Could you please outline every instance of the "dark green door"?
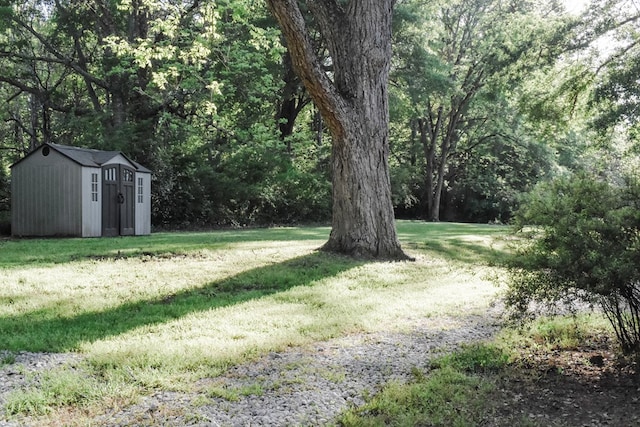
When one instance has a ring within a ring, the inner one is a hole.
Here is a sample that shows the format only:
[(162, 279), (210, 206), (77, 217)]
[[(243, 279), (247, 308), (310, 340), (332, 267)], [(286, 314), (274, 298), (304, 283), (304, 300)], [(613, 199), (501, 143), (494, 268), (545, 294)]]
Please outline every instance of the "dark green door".
[(120, 165), (120, 192), (122, 196), (119, 203), (120, 207), (120, 235), (134, 235), (135, 229), (134, 225), (135, 217), (134, 213), (135, 205), (135, 195), (134, 170), (123, 165)]
[(135, 195), (134, 170), (124, 165), (115, 164), (103, 166), (102, 203), (102, 235), (107, 236), (130, 235), (134, 235), (134, 221)]

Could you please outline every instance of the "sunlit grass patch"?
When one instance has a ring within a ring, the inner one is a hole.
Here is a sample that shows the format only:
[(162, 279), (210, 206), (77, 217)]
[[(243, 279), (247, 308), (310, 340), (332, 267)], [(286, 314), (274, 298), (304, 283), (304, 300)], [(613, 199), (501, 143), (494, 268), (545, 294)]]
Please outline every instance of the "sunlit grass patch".
[[(214, 375), (230, 364), (266, 353), (359, 331), (385, 329), (403, 329), (412, 326), (407, 317), (417, 320), (438, 314), (466, 315), (485, 307), (498, 290), (480, 275), (458, 270), (436, 269), (429, 273), (424, 272), (425, 265), (420, 263), (375, 263), (363, 264), (316, 253), (308, 260), (292, 261), (293, 265), (299, 263), (304, 271), (293, 274), (291, 270), (278, 274), (269, 267), (256, 277), (249, 273), (247, 278), (237, 279), (232, 287), (244, 287), (243, 298), (251, 293), (254, 282), (259, 281), (269, 289), (276, 283), (284, 284), (278, 292), (257, 293), (256, 298), (239, 300), (232, 304), (213, 304), (224, 295), (208, 290), (193, 301), (186, 300), (184, 314), (172, 317), (162, 311), (157, 315), (166, 317), (160, 322), (148, 322), (114, 336), (83, 343), (80, 347), (97, 366), (108, 366), (115, 361), (117, 366), (129, 366), (133, 369), (142, 369), (146, 366), (153, 366), (160, 376), (166, 371), (166, 378), (155, 380), (160, 387), (180, 387), (174, 373), (179, 372), (187, 378)], [(168, 303), (180, 305), (180, 297), (175, 297)], [(211, 298), (212, 302), (203, 302), (202, 298)], [(341, 261), (346, 263), (332, 271)]]
[[(157, 389), (188, 390), (198, 378), (214, 377), (231, 365), (251, 360), (267, 353), (361, 331), (406, 330), (422, 320), (446, 313), (449, 327), (456, 327), (455, 319), (484, 310), (499, 291), (489, 277), (500, 270), (487, 261), (494, 253), (506, 228), (400, 222), (400, 237), (416, 262), (367, 262), (316, 251), (328, 234), (328, 228), (293, 228), (195, 233), (164, 233), (141, 238), (103, 239), (52, 239), (9, 242), (20, 250), (0, 263), (3, 285), (0, 294), (0, 348), (15, 351), (74, 351), (87, 355), (87, 375), (76, 380), (88, 388), (86, 401), (109, 400), (103, 395), (94, 399), (91, 391), (97, 381), (116, 398), (123, 392), (141, 395)], [(41, 408), (78, 404), (71, 399), (66, 403), (37, 403), (44, 400), (39, 390), (32, 390), (13, 403), (14, 411), (42, 412)], [(464, 242), (472, 247), (463, 260), (452, 251), (432, 251), (438, 241), (452, 248)]]
[(88, 375), (86, 370), (71, 366), (65, 366), (40, 373), (36, 378), (33, 374), (29, 375), (27, 385), (8, 394), (5, 405), (5, 410), (8, 415), (14, 415), (19, 414), (35, 416), (48, 414), (64, 406), (74, 406), (87, 407), (92, 405), (99, 406), (106, 404), (105, 400), (112, 400), (117, 398), (122, 401), (132, 401), (140, 392), (125, 381), (102, 381), (96, 377)]
[(481, 344), (466, 347), (452, 355), (443, 357), (434, 361), (429, 372), (425, 373), (418, 369), (414, 370), (415, 380), (409, 384), (392, 383), (388, 385), (377, 395), (372, 398), (362, 407), (348, 410), (340, 417), (340, 425), (347, 427), (352, 426), (413, 426), (418, 425), (441, 426), (460, 426), (481, 425), (483, 421), (490, 420), (491, 408), (486, 399), (495, 388), (495, 383), (490, 379), (477, 374), (489, 370), (500, 369), (506, 365), (507, 356), (496, 347)]

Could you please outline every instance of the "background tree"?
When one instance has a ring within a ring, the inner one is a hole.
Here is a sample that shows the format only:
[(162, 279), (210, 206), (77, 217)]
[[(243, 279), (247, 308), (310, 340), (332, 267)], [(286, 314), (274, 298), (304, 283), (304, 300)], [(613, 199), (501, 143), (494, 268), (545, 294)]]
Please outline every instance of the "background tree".
[[(391, 215), (388, 204), (365, 200), (367, 192), (348, 190), (377, 180), (371, 200), (390, 200), (397, 216), (443, 219), (461, 221), (508, 221), (520, 198), (537, 181), (578, 169), (627, 170), (634, 147), (635, 65), (637, 14), (629, 0), (595, 2), (585, 16), (562, 15), (552, 2), (497, 2), (490, 0), (439, 2), (401, 1), (394, 7), (392, 63), (370, 61), (374, 56), (358, 57), (359, 64), (350, 66), (351, 30), (369, 25), (350, 2), (299, 2), (317, 71), (334, 103), (313, 104), (299, 77), (292, 73), (291, 53), (266, 2), (234, 0), (174, 2), (114, 0), (85, 3), (74, 0), (17, 2), (4, 0), (0, 15), (0, 156), (0, 192), (9, 196), (9, 166), (35, 146), (47, 141), (87, 147), (122, 150), (153, 170), (153, 224), (157, 227), (241, 226), (328, 220), (336, 208), (335, 236), (352, 236), (345, 239), (331, 237), (333, 247), (365, 245), (376, 254), (374, 239), (349, 232), (363, 223), (374, 224)], [(391, 85), (376, 91), (378, 100), (365, 98), (363, 82), (350, 76), (362, 76), (378, 67), (383, 78), (390, 67)], [(380, 125), (388, 119), (367, 106), (389, 101), (390, 133), (357, 118), (355, 127), (341, 126), (338, 119), (367, 116)], [(373, 165), (389, 161), (389, 171), (371, 166), (371, 175), (345, 167), (352, 160)], [(612, 36), (617, 41), (601, 54), (591, 54), (599, 37)], [(396, 240), (386, 226), (369, 226), (371, 234), (392, 242)], [(333, 187), (341, 204), (332, 203), (331, 180), (350, 183)], [(344, 144), (326, 132), (329, 125), (338, 130)], [(336, 11), (336, 21), (329, 24), (323, 14)], [(346, 210), (359, 217), (357, 221), (344, 221)]]
[[(49, 6), (36, 2), (28, 6), (11, 6), (5, 16), (7, 37), (2, 39), (0, 94), (4, 94), (9, 108), (2, 110), (4, 142), (17, 152), (4, 158), (9, 165), (36, 145), (49, 140), (64, 144), (123, 150), (154, 171), (153, 196), (153, 223), (160, 227), (268, 223), (327, 219), (329, 208), (328, 175), (313, 162), (326, 162), (326, 149), (316, 146), (310, 132), (288, 132), (288, 153), (272, 143), (277, 137), (277, 106), (284, 95), (279, 83), (283, 72), (280, 60), (287, 53), (280, 43), (281, 36), (267, 9), (242, 0), (229, 0), (211, 4), (191, 3), (121, 2), (73, 5), (62, 1)], [(289, 145), (294, 141), (302, 141), (295, 151)], [(305, 188), (294, 186), (291, 182), (308, 183)], [(19, 70), (26, 70), (31, 77), (25, 79)]]
[(518, 227), (535, 225), (532, 233), (525, 234), (525, 240), (511, 263), (507, 303), (519, 313), (526, 313), (531, 301), (547, 304), (570, 303), (580, 300), (599, 305), (611, 323), (624, 353), (640, 353), (640, 279), (639, 275), (640, 249), (638, 238), (640, 231), (638, 168), (639, 160), (636, 137), (637, 85), (640, 75), (636, 60), (639, 11), (633, 4), (625, 1), (593, 2), (585, 12), (573, 38), (574, 47), (580, 55), (570, 55), (564, 63), (559, 84), (548, 91), (546, 105), (535, 110), (544, 113), (551, 111), (553, 106), (568, 105), (591, 139), (590, 143), (582, 144), (579, 156), (575, 156), (577, 173), (566, 170), (563, 177), (539, 186), (528, 198), (518, 213)]
[[(608, 11), (611, 18), (607, 23), (599, 26), (606, 39), (600, 39), (593, 69), (595, 84), (591, 93), (590, 104), (595, 117), (588, 123), (600, 135), (600, 142), (604, 142), (608, 152), (616, 151), (625, 158), (640, 153), (640, 103), (639, 99), (640, 91), (640, 8), (635, 2), (623, 2), (617, 8), (610, 5)], [(596, 15), (602, 11), (594, 4), (594, 10), (588, 12), (590, 16)], [(607, 140), (615, 144), (606, 144)], [(616, 144), (620, 150), (615, 150)]]
[[(399, 52), (392, 75), (400, 94), (397, 99), (408, 105), (404, 109), (410, 112), (406, 119), (410, 126), (411, 163), (421, 164), (423, 181), (416, 186), (420, 192), (415, 198), (422, 200), (423, 217), (436, 222), (444, 215), (447, 220), (463, 220), (508, 219), (510, 209), (494, 207), (515, 204), (515, 194), (526, 190), (529, 183), (540, 178), (550, 160), (545, 159), (540, 168), (530, 168), (527, 179), (520, 177), (509, 182), (510, 176), (504, 170), (483, 182), (507, 181), (507, 185), (487, 186), (479, 193), (480, 187), (467, 188), (469, 174), (466, 168), (486, 161), (484, 153), (506, 163), (513, 161), (512, 168), (522, 165), (530, 154), (526, 146), (540, 154), (545, 150), (536, 149), (541, 142), (528, 137), (524, 121), (526, 114), (517, 105), (519, 94), (517, 89), (531, 74), (548, 68), (562, 52), (560, 43), (549, 43), (565, 34), (559, 12), (553, 9), (536, 9), (530, 1), (511, 4), (489, 0), (436, 2), (426, 7), (417, 2), (403, 2), (397, 31)], [(476, 193), (479, 199), (492, 199), (486, 205), (488, 211), (480, 213), (472, 209), (460, 214), (466, 202), (461, 202), (461, 195)], [(422, 154), (421, 162), (414, 159), (418, 145)], [(486, 169), (482, 174), (486, 179), (496, 169)], [(498, 150), (501, 146), (506, 153), (503, 157)], [(429, 32), (422, 31), (425, 26), (431, 28)], [(506, 192), (512, 195), (504, 199)]]

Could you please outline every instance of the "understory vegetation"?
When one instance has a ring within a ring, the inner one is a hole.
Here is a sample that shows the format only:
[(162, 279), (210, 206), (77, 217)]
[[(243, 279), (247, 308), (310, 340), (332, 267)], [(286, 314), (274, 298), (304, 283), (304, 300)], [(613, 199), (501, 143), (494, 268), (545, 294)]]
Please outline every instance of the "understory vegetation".
[(524, 327), (504, 329), (492, 342), (466, 345), (452, 354), (436, 359), (426, 369), (414, 371), (414, 380), (408, 384), (389, 384), (362, 407), (346, 411), (339, 420), (339, 426), (475, 426), (480, 425), (507, 426), (578, 426), (591, 424), (632, 425), (640, 420), (630, 414), (638, 401), (632, 397), (640, 374), (633, 359), (625, 360), (611, 351), (610, 342), (613, 332), (603, 315), (583, 314), (575, 317), (568, 316), (542, 317)]
[(624, 183), (615, 185), (586, 175), (580, 175), (570, 178), (560, 179), (539, 188), (516, 216), (521, 231), (527, 226), (530, 231), (523, 231), (522, 243), (510, 263), (509, 286), (505, 302), (520, 316), (526, 315), (533, 302), (539, 306), (563, 304), (572, 305), (579, 301), (598, 306), (609, 320), (625, 353), (640, 353), (640, 231), (640, 186), (636, 177), (627, 177)]
[(453, 354), (441, 358), (432, 362), (427, 373), (418, 370), (414, 371), (415, 381), (409, 385), (393, 384), (387, 386), (364, 406), (353, 410), (343, 415), (340, 424), (346, 426), (415, 426), (419, 425), (448, 426), (480, 425), (483, 420), (491, 419), (491, 412), (487, 411), (487, 400), (495, 388), (495, 382), (481, 375), (501, 372), (507, 365), (508, 355), (498, 348), (489, 344), (469, 345)]

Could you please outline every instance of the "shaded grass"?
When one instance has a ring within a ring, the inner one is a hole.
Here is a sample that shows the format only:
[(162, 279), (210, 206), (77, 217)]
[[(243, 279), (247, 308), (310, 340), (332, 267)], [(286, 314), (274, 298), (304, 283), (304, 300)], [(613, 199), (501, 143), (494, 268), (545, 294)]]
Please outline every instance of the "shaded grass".
[(506, 346), (521, 349), (532, 349), (545, 351), (574, 349), (589, 342), (595, 336), (613, 336), (613, 331), (605, 316), (600, 313), (585, 312), (569, 316), (542, 316), (534, 320), (515, 327), (505, 329), (501, 332), (500, 339)]
[[(432, 361), (428, 371), (414, 370), (414, 380), (408, 384), (389, 384), (378, 394), (370, 399), (363, 407), (350, 409), (339, 417), (339, 426), (448, 426), (507, 425), (528, 426), (539, 425), (526, 410), (510, 411), (512, 397), (499, 388), (508, 385), (519, 384), (536, 374), (535, 362), (531, 357), (532, 351), (568, 351), (583, 346), (590, 347), (590, 341), (613, 336), (613, 332), (603, 315), (586, 313), (575, 316), (542, 317), (524, 327), (504, 329), (492, 342), (464, 346), (457, 351)], [(561, 412), (558, 416), (560, 421), (545, 418), (545, 425), (565, 425), (568, 415)], [(576, 385), (568, 385), (573, 393)], [(550, 408), (555, 403), (549, 402)]]
[[(330, 227), (279, 227), (266, 229), (223, 230), (207, 232), (171, 232), (155, 233), (149, 236), (131, 236), (111, 238), (44, 238), (0, 240), (0, 269), (36, 267), (91, 259), (98, 260), (135, 257), (188, 255), (202, 251), (222, 250), (243, 243), (253, 243), (257, 248), (261, 244), (270, 245), (276, 242), (292, 242), (317, 241), (319, 246), (328, 238)], [(500, 261), (505, 251), (504, 236), (508, 229), (503, 226), (476, 224), (442, 223), (427, 223), (419, 221), (398, 221), (397, 225), (399, 237), (405, 247), (432, 255), (470, 263)]]
[(55, 264), (92, 259), (100, 259), (189, 254), (204, 250), (220, 250), (243, 242), (268, 243), (286, 241), (323, 240), (329, 236), (329, 227), (282, 227), (266, 229), (224, 230), (208, 232), (173, 232), (155, 233), (149, 236), (130, 236), (110, 238), (44, 238), (0, 240), (0, 269), (15, 268), (25, 268), (31, 266), (41, 267), (50, 264)]
[(420, 251), (434, 257), (445, 258), (449, 260), (472, 265), (500, 265), (504, 263), (508, 249), (508, 244), (505, 238), (507, 228), (503, 226), (480, 224), (436, 223), (425, 224), (417, 221), (406, 221), (398, 229), (400, 238), (404, 241), (407, 248)]

